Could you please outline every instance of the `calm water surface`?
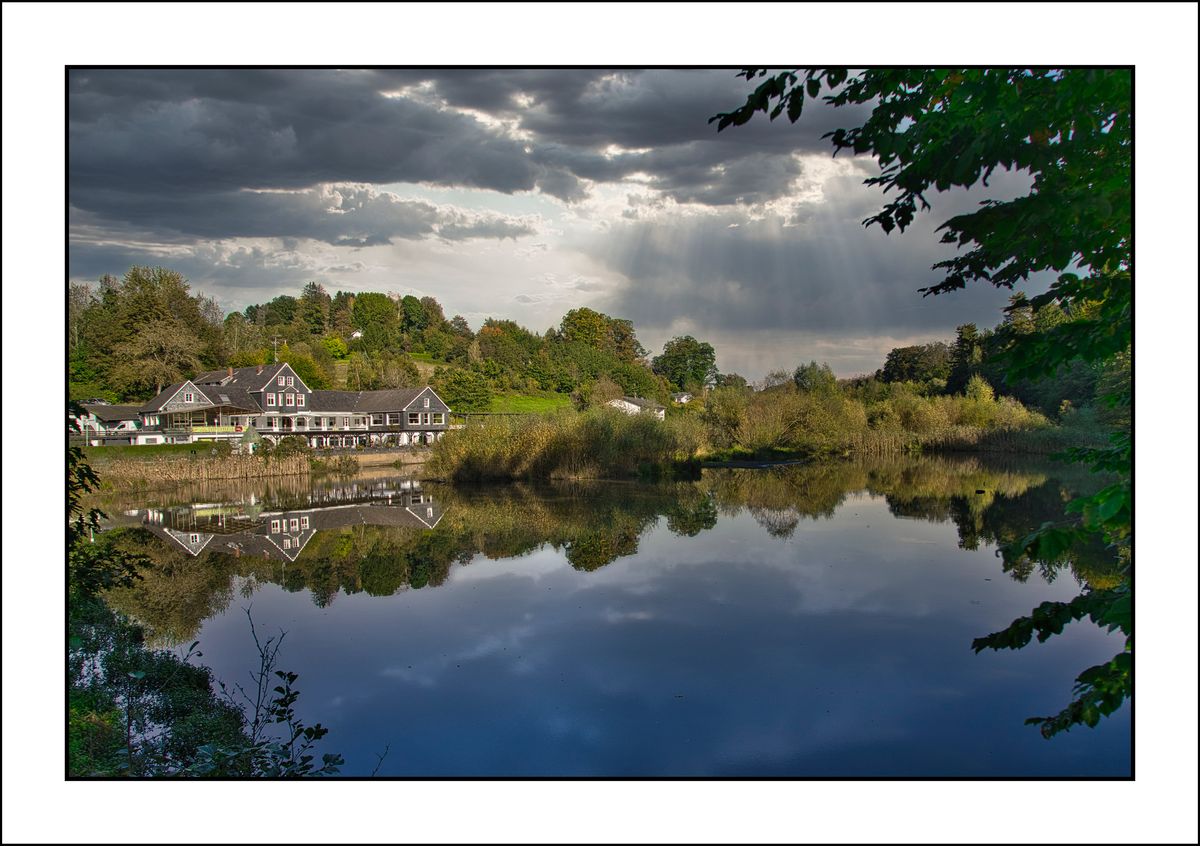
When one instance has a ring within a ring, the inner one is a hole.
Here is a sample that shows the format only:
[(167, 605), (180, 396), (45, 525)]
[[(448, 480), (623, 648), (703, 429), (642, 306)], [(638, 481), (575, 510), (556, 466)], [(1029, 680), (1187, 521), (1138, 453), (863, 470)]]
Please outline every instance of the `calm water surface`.
[(701, 481), (666, 485), (624, 483), (461, 490), (381, 476), (254, 488), (187, 489), (107, 500), (106, 511), (157, 564), (137, 588), (112, 595), (112, 603), (148, 626), (153, 642), (170, 647), (200, 639), (203, 659), (220, 679), (245, 681), (257, 662), (245, 608), (262, 634), (287, 631), (279, 666), (299, 673), (299, 715), (331, 729), (320, 750), (342, 752), (347, 775), (378, 772), (390, 776), (1127, 776), (1130, 772), (1130, 714), (1127, 706), (1092, 730), (1077, 728), (1048, 742), (1022, 721), (1065, 706), (1075, 674), (1118, 653), (1122, 642), (1086, 621), (1020, 651), (972, 653), (971, 640), (1003, 627), (1044, 600), (1070, 600), (1086, 580), (1099, 585), (1114, 572), (1104, 557), (1005, 573), (995, 545), (1057, 516), (1070, 488), (1057, 465), (990, 466), (975, 460), (918, 460), (770, 470), (706, 471)]

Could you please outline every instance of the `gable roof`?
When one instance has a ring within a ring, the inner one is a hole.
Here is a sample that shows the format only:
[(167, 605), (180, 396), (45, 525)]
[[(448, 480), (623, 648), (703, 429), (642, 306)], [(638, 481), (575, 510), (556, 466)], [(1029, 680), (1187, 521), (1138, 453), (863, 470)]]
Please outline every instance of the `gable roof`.
[(139, 408), (139, 412), (143, 413), (162, 410), (168, 402), (183, 390), (185, 386), (191, 385), (192, 389), (203, 401), (189, 403), (190, 408), (210, 408), (213, 404), (209, 397), (190, 380), (186, 380), (169, 386), (155, 397)]

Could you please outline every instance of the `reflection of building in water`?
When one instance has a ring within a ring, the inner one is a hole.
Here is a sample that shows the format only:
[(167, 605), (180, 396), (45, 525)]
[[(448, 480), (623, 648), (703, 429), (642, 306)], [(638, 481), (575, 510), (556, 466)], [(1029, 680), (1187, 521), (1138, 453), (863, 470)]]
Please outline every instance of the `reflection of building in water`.
[(373, 484), (351, 484), (314, 491), (310, 497), (319, 503), (314, 507), (279, 510), (263, 510), (250, 505), (201, 503), (169, 508), (125, 511), (125, 518), (135, 518), (141, 526), (196, 556), (205, 550), (294, 561), (316, 532), (360, 525), (402, 527), (426, 530), (435, 528), (445, 512), (440, 502), (413, 480), (397, 480)]

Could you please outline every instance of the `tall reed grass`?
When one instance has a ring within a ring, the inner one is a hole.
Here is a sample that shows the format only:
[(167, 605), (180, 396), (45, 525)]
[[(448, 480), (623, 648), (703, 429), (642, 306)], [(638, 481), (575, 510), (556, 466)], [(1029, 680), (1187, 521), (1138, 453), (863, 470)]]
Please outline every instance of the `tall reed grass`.
[(680, 417), (661, 421), (648, 414), (628, 415), (614, 409), (602, 408), (583, 412), (561, 411), (548, 415), (492, 419), (448, 433), (436, 444), (426, 472), (435, 478), (469, 481), (565, 478), (610, 478), (661, 473), (693, 459), (704, 443), (703, 423), (691, 417)]

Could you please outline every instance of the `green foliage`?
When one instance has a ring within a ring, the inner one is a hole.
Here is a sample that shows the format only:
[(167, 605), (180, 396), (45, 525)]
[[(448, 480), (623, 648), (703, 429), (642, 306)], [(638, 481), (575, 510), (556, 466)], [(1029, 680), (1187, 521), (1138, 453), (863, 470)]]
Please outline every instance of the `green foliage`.
[(342, 338), (335, 336), (330, 336), (321, 340), (323, 345), (332, 358), (339, 360), (344, 360), (349, 354), (349, 349), (346, 343)]
[(453, 411), (485, 411), (491, 403), (492, 393), (487, 381), (474, 372), (466, 370), (438, 368), (435, 372), (433, 382), (436, 391)]
[(354, 299), (352, 314), (353, 326), (364, 333), (361, 339), (362, 348), (366, 350), (377, 350), (394, 345), (400, 329), (399, 316), (395, 302), (385, 294), (371, 292), (358, 294)]
[(887, 355), (884, 366), (879, 374), (879, 378), (885, 382), (928, 382), (932, 380), (948, 380), (951, 373), (951, 351), (949, 346), (941, 341), (926, 344), (894, 348)]
[(792, 376), (794, 383), (798, 391), (811, 393), (830, 394), (837, 392), (837, 380), (828, 364), (813, 361), (808, 364), (802, 364), (797, 367)]
[(654, 372), (665, 377), (675, 390), (688, 390), (699, 391), (713, 382), (717, 374), (715, 363), (716, 354), (711, 344), (698, 341), (690, 335), (676, 337), (664, 345), (663, 352), (652, 360), (652, 368)]

